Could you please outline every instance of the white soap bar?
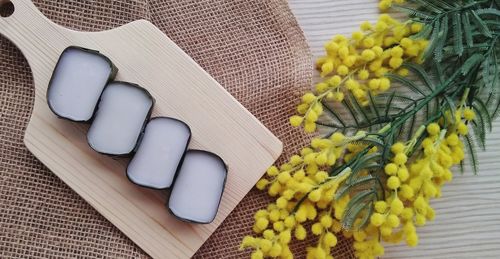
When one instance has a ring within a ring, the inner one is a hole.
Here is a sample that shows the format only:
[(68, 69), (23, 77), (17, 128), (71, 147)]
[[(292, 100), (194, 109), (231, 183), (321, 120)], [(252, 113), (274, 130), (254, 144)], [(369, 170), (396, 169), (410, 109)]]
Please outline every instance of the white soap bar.
[(96, 51), (75, 47), (69, 47), (63, 51), (60, 57), (52, 76), (47, 92), (47, 99), (49, 106), (54, 113), (60, 117), (75, 121), (89, 121), (92, 117), (100, 96), (107, 82), (114, 77), (115, 70), (110, 60)]
[(180, 165), (187, 148), (191, 134), (189, 127), (183, 122), (176, 119), (164, 117), (157, 117), (150, 120), (146, 126), (142, 140), (137, 150), (127, 168), (127, 176), (132, 182), (141, 186), (157, 189), (162, 189), (169, 188)]
[(177, 217), (183, 220), (198, 223), (209, 223), (213, 221), (217, 213), (224, 187), (227, 174), (227, 169), (222, 159), (213, 153), (199, 150), (190, 150), (186, 152), (185, 157), (171, 192), (168, 205), (171, 212)]
[(106, 86), (102, 94), (95, 116), (87, 135), (87, 139), (89, 144), (95, 151), (106, 154), (115, 155), (128, 155), (134, 150), (147, 120), (148, 119), (154, 102), (152, 96), (145, 89), (129, 83), (123, 82), (112, 82)]

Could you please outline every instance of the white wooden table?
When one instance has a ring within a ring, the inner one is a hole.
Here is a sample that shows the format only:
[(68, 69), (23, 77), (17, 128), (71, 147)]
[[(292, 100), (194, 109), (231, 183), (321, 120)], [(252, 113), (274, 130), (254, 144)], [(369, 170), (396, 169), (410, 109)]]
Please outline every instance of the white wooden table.
[[(443, 188), (442, 198), (433, 201), (432, 205), (436, 210), (436, 219), (424, 227), (419, 228), (420, 240), (419, 246), (415, 248), (410, 248), (405, 245), (387, 246), (384, 258), (500, 258), (500, 118), (494, 122), (494, 131), (488, 135), (487, 151), (478, 151), (480, 164), (479, 175), (474, 175), (469, 168), (462, 176), (459, 169), (455, 170), (454, 180)], [(358, 28), (359, 24), (365, 20), (373, 22), (378, 18), (377, 0), (289, 0), (290, 6), (303, 30), (315, 57), (323, 54), (323, 44), (335, 34), (343, 34), (348, 35)]]

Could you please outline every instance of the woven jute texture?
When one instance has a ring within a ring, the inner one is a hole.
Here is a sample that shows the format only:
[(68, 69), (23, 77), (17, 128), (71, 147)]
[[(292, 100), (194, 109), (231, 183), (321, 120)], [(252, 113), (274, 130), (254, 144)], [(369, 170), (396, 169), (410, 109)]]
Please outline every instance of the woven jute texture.
[[(285, 143), (283, 159), (307, 143), (307, 136), (289, 126), (288, 117), (293, 113), (299, 94), (311, 85), (312, 71), (311, 55), (305, 40), (285, 0), (178, 0), (76, 1), (36, 0), (35, 4), (44, 14), (57, 23), (76, 30), (95, 31), (113, 28), (141, 18), (150, 20), (192, 57)], [(148, 258), (147, 254), (138, 247), (53, 174), (26, 149), (22, 139), (31, 111), (34, 100), (33, 82), (27, 62), (13, 44), (0, 36), (0, 258)], [(239, 242), (244, 235), (251, 233), (254, 212), (269, 201), (265, 194), (254, 189), (243, 200), (198, 252), (195, 258), (247, 258), (250, 251), (238, 251)], [(341, 258), (353, 257), (349, 241), (341, 239), (334, 255)], [(305, 255), (306, 242), (295, 242), (293, 247), (299, 259)]]

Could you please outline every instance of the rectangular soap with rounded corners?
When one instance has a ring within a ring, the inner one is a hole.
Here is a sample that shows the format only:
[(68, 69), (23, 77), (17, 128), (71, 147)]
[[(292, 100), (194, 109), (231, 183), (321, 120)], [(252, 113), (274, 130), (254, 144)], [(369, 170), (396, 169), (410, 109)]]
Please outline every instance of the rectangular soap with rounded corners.
[(156, 189), (165, 189), (170, 187), (181, 164), (191, 136), (191, 132), (189, 126), (180, 120), (166, 117), (155, 117), (150, 120), (146, 126), (141, 142), (136, 152), (127, 167), (127, 176), (132, 182), (141, 186)]
[(64, 50), (60, 56), (51, 78), (47, 92), (47, 99), (50, 109), (59, 117), (79, 122), (85, 122), (92, 119), (95, 109), (104, 88), (108, 81), (113, 78), (116, 73), (116, 69), (108, 58), (96, 51), (74, 46), (70, 46)]
[(141, 134), (146, 123), (149, 118), (154, 102), (152, 96), (144, 89), (136, 85), (130, 83), (114, 81), (108, 84), (103, 92), (94, 118), (87, 134), (87, 140), (92, 149), (100, 153), (119, 156), (129, 155), (135, 150)]
[(190, 150), (186, 152), (184, 160), (172, 189), (168, 203), (169, 210), (178, 218), (186, 221), (198, 223), (209, 223), (213, 221), (217, 213), (220, 201), (224, 188), (227, 172), (227, 168), (223, 160), (218, 156), (210, 152), (198, 150)]

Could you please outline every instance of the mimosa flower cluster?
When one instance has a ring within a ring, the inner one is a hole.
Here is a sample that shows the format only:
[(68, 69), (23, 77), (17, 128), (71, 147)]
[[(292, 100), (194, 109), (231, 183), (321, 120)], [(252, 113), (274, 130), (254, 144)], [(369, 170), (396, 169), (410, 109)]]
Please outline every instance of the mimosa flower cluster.
[[(467, 152), (474, 170), (476, 170), (475, 143), (485, 146), (485, 131), (492, 128), (492, 121), (500, 112), (500, 83), (497, 56), (500, 56), (500, 32), (497, 25), (499, 3), (492, 0), (464, 3), (448, 0), (432, 1), (428, 0), (416, 1), (407, 4), (402, 0), (380, 0), (379, 9), (398, 8), (408, 12), (411, 20), (400, 22), (383, 13), (375, 24), (364, 22), (349, 38), (341, 35), (336, 36), (325, 44), (326, 55), (318, 59), (316, 64), (322, 80), (313, 91), (304, 94), (297, 108), (298, 114), (290, 118), (291, 126), (302, 126), (306, 132), (319, 132), (323, 136), (314, 138), (309, 145), (280, 166), (271, 166), (256, 187), (275, 199), (267, 208), (256, 211), (253, 229), (254, 235), (245, 236), (240, 249), (252, 248), (251, 258), (294, 258), (289, 244), (294, 240), (315, 240), (315, 244), (307, 248), (307, 259), (321, 259), (332, 258), (332, 252), (340, 237), (352, 239), (355, 257), (365, 259), (380, 257), (385, 253), (384, 243), (406, 243), (410, 248), (419, 244), (418, 228), (435, 218), (436, 212), (430, 204), (433, 199), (441, 197), (442, 186), (453, 179), (452, 168), (462, 164)], [(348, 114), (347, 119), (336, 110), (344, 107)], [(326, 130), (318, 130), (318, 125)]]
[(443, 184), (452, 180), (453, 175), (451, 171), (451, 167), (460, 163), (464, 158), (464, 145), (460, 137), (468, 134), (468, 129), (465, 123), (473, 120), (475, 116), (473, 111), (468, 108), (461, 108), (455, 113), (456, 121), (445, 125), (441, 125), (437, 123), (430, 123), (427, 127), (422, 126), (416, 134), (416, 138), (426, 131), (427, 136), (423, 141), (421, 147), (421, 155), (412, 161), (408, 161), (407, 155), (413, 148), (416, 142), (412, 141), (407, 143), (397, 142), (390, 148), (393, 155), (390, 163), (385, 165), (384, 171), (387, 176), (385, 200), (376, 201), (374, 205), (375, 211), (370, 218), (370, 223), (365, 229), (354, 233), (354, 242), (355, 255), (359, 258), (371, 258), (382, 255), (384, 251), (380, 241), (395, 243), (406, 242), (408, 246), (415, 247), (419, 241), (416, 227), (424, 226), (428, 220), (434, 220), (435, 212), (429, 203), (431, 199), (441, 197), (441, 188)]
[[(339, 221), (342, 215), (342, 207), (347, 204), (349, 196), (335, 202), (334, 197), (339, 185), (350, 173), (349, 167), (336, 176), (330, 176), (328, 172), (323, 170), (335, 165), (336, 161), (345, 153), (356, 148), (356, 144), (351, 143), (364, 137), (365, 133), (361, 132), (355, 136), (347, 137), (340, 133), (336, 133), (327, 139), (314, 138), (310, 146), (302, 149), (299, 155), (292, 156), (289, 161), (278, 168), (273, 166), (267, 170), (266, 177), (261, 179), (257, 184), (257, 188), (262, 190), (267, 189), (269, 196), (276, 197), (276, 202), (271, 204), (266, 209), (258, 210), (255, 216), (254, 232), (261, 235), (261, 237), (245, 237), (240, 248), (250, 247), (255, 249), (251, 258), (274, 257), (293, 258), (288, 245), (292, 239), (304, 240), (309, 232), (320, 237), (317, 247), (311, 248), (308, 253), (322, 255), (325, 259), (337, 242), (337, 238), (335, 234), (341, 231), (341, 225)], [(308, 230), (303, 225), (306, 221), (318, 221)]]
[(354, 32), (350, 38), (339, 34), (325, 44), (326, 55), (318, 59), (316, 65), (324, 81), (317, 84), (314, 92), (305, 93), (302, 98), (302, 102), (297, 108), (299, 115), (291, 117), (291, 125), (296, 126), (304, 124), (305, 132), (312, 132), (316, 130), (316, 122), (323, 112), (323, 101), (329, 101), (342, 102), (349, 91), (363, 107), (369, 104), (369, 95), (375, 95), (388, 91), (391, 86), (391, 79), (385, 76), (388, 72), (394, 72), (402, 76), (408, 76), (408, 70), (401, 67), (404, 61), (421, 62), (421, 56), (427, 45), (427, 41), (422, 39), (416, 40), (410, 39), (411, 35), (420, 32), (423, 27), (420, 23), (409, 22), (401, 23), (384, 13), (374, 25), (367, 22), (362, 23), (359, 31)]

